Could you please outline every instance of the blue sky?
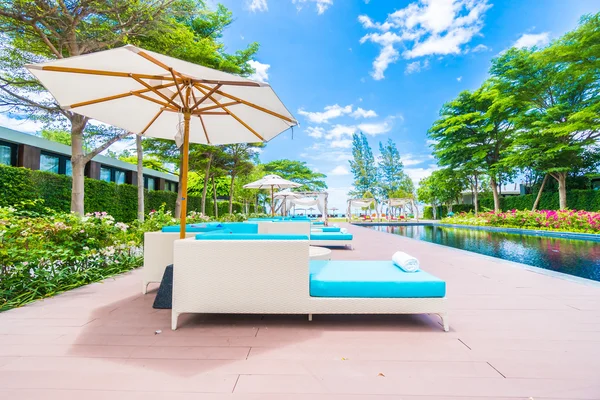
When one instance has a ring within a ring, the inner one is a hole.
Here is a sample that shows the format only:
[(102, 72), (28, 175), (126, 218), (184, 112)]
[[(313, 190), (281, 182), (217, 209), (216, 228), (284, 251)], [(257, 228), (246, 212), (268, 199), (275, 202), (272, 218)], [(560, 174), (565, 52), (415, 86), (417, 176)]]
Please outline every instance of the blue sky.
[[(261, 154), (262, 161), (286, 158), (306, 161), (311, 167), (328, 175), (330, 205), (342, 209), (352, 182), (349, 167), (351, 133), (360, 130), (366, 133), (377, 157), (378, 142), (391, 138), (397, 143), (407, 172), (416, 183), (435, 168), (426, 139), (426, 132), (436, 118), (441, 105), (463, 90), (477, 88), (486, 77), (490, 60), (500, 52), (514, 45), (525, 46), (542, 45), (575, 27), (581, 15), (600, 11), (600, 0), (422, 0), (418, 1), (364, 0), (222, 0), (223, 4), (233, 11), (235, 21), (223, 36), (228, 51), (236, 51), (254, 40), (262, 45), (255, 61), (257, 77), (268, 81), (300, 122), (300, 126), (273, 139)], [(0, 113), (0, 125), (33, 133), (40, 127), (33, 122), (13, 120)]]
[(436, 117), (441, 105), (463, 90), (477, 88), (486, 77), (490, 60), (500, 52), (514, 45), (542, 45), (575, 27), (581, 15), (600, 11), (600, 1), (577, 0), (462, 0), (397, 1), (383, 0), (224, 0), (223, 4), (233, 11), (235, 20), (223, 39), (231, 52), (254, 40), (262, 46), (256, 58), (260, 71), (300, 122), (293, 135), (289, 131), (271, 141), (260, 156), (263, 161), (285, 158), (307, 161), (310, 166), (326, 174), (332, 205), (344, 209), (346, 196), (352, 182), (348, 162), (350, 156), (349, 135), (356, 130), (366, 131), (376, 156), (379, 142), (391, 138), (397, 143), (407, 171), (416, 183), (435, 168), (425, 133)]

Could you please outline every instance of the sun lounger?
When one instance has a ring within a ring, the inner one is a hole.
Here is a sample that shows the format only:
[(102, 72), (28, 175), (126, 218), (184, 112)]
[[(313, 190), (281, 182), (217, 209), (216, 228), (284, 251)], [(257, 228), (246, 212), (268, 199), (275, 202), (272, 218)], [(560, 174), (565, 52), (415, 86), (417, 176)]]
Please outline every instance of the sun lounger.
[(175, 241), (172, 323), (172, 329), (177, 329), (178, 317), (183, 313), (306, 314), (311, 318), (313, 314), (438, 314), (442, 319), (444, 330), (449, 330), (445, 298), (446, 286), (444, 282), (425, 272), (407, 273), (400, 270), (390, 261), (309, 261), (309, 242), (305, 235), (247, 235), (231, 241), (231, 235), (200, 235), (196, 238)]

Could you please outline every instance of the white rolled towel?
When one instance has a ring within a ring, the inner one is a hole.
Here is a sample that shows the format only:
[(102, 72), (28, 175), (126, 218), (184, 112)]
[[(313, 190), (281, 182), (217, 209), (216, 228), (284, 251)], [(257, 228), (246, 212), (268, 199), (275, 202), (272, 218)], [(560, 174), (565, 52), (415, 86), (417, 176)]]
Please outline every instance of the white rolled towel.
[(392, 255), (392, 260), (395, 265), (401, 269), (406, 272), (415, 272), (419, 271), (419, 263), (418, 259), (404, 252), (398, 251)]
[(341, 227), (340, 232), (344, 234), (348, 233), (348, 230), (346, 228), (342, 228)]

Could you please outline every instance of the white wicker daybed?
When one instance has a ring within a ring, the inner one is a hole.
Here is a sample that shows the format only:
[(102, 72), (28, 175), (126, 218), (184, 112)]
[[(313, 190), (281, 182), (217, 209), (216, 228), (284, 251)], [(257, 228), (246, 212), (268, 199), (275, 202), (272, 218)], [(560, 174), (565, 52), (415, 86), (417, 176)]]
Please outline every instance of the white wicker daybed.
[(304, 314), (312, 318), (312, 314), (438, 314), (442, 319), (444, 330), (448, 331), (449, 327), (446, 311), (445, 288), (441, 297), (368, 298), (362, 297), (311, 297), (311, 277), (309, 259), (309, 241), (296, 238), (287, 238), (283, 234), (281, 240), (274, 240), (271, 234), (268, 240), (246, 239), (242, 235), (240, 240), (197, 240), (193, 238), (175, 241), (173, 289), (172, 330), (177, 329), (178, 318), (181, 313)]

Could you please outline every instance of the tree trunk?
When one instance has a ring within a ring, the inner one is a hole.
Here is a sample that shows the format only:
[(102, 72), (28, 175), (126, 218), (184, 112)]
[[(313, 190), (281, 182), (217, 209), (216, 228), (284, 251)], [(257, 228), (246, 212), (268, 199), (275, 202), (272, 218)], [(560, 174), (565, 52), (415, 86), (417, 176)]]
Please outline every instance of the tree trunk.
[(230, 191), (229, 198), (229, 214), (232, 214), (233, 212), (233, 202), (234, 190), (235, 174), (232, 174), (231, 177)]
[(493, 176), (490, 176), (490, 182), (492, 189), (493, 196), (494, 202), (494, 211), (496, 212), (500, 212), (500, 195), (499, 195), (497, 182)]
[(451, 202), (447, 203), (447, 207), (448, 213), (452, 212), (452, 208), (453, 204), (454, 203)]
[(144, 221), (145, 210), (144, 197), (144, 186), (143, 163), (143, 158), (142, 139), (140, 135), (136, 135), (136, 141), (137, 163), (137, 184), (138, 206), (138, 210), (137, 215), (140, 222)]
[(532, 208), (532, 211), (535, 211), (537, 208), (541, 199), (541, 196), (548, 177), (548, 175), (547, 173), (544, 177), (536, 198)]
[(179, 219), (180, 218), (181, 210), (182, 188), (182, 181), (183, 177), (181, 171), (182, 171), (183, 151), (183, 145), (180, 149), (179, 171), (178, 189), (178, 193), (175, 206), (174, 214), (175, 218)]
[(212, 162), (213, 157), (213, 153), (210, 153), (205, 171), (204, 188), (203, 186), (201, 205), (201, 212), (204, 216), (205, 214), (206, 198), (207, 194), (207, 190), (209, 182), (210, 176), (210, 170)]
[(435, 203), (432, 203), (433, 219), (436, 220), (437, 220), (437, 205), (436, 207)]
[(84, 205), (85, 177), (84, 173), (86, 163), (84, 151), (84, 145), (83, 134), (87, 121), (85, 117), (75, 114), (71, 118), (71, 144), (72, 152), (71, 156), (72, 174), (71, 212), (84, 216)]
[(218, 213), (217, 194), (216, 189), (215, 178), (213, 174), (212, 179), (213, 194), (214, 208), (215, 214), (215, 218), (218, 218)]
[(476, 174), (474, 177), (474, 189), (473, 193), (474, 209), (475, 215), (477, 215), (479, 210), (478, 209), (478, 177)]
[(566, 185), (566, 181), (567, 173), (565, 172), (557, 172), (559, 173), (552, 174), (558, 182), (559, 186), (559, 210), (563, 210), (567, 208), (567, 200)]

